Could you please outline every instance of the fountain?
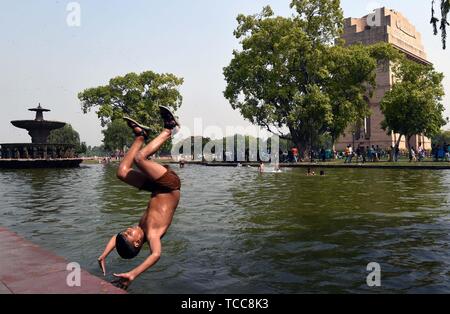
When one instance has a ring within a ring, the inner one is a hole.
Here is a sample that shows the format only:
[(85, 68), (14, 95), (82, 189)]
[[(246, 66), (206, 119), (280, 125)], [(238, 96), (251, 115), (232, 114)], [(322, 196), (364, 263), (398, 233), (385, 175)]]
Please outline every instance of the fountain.
[(35, 120), (26, 120), (10, 121), (16, 127), (28, 130), (29, 134), (32, 138), (32, 143), (39, 144), (46, 144), (51, 131), (57, 129), (62, 128), (67, 124), (63, 122), (49, 121), (44, 120), (43, 116), (43, 112), (48, 112), (51, 110), (42, 108), (40, 104), (37, 108), (27, 109), (30, 111), (35, 111), (36, 115)]
[(49, 112), (49, 109), (42, 108), (40, 103), (37, 108), (31, 108), (29, 111), (37, 112), (34, 120), (22, 120), (10, 121), (16, 127), (27, 130), (32, 139), (31, 143), (0, 144), (0, 168), (42, 168), (65, 167), (78, 167), (83, 160), (75, 157), (75, 146), (71, 144), (59, 143), (48, 143), (48, 138), (52, 130), (63, 128), (67, 124), (63, 122), (45, 120), (43, 116), (43, 112)]

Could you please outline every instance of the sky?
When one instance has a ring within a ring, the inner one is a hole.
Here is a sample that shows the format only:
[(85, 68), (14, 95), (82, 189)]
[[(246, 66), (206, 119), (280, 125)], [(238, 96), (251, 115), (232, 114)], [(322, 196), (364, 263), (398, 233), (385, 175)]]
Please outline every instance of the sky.
[[(102, 140), (101, 125), (94, 111), (83, 115), (77, 94), (85, 89), (107, 84), (110, 79), (131, 72), (139, 73), (148, 70), (163, 73), (172, 73), (185, 79), (180, 91), (183, 97), (183, 103), (177, 114), (184, 125), (194, 131), (194, 121), (202, 121), (202, 127), (215, 126), (224, 132), (227, 126), (249, 127), (248, 123), (230, 105), (223, 95), (226, 84), (222, 72), (231, 60), (233, 49), (239, 49), (239, 42), (233, 35), (237, 14), (256, 14), (265, 6), (270, 5), (277, 15), (288, 16), (294, 12), (289, 8), (290, 0), (112, 0), (106, 1), (78, 0), (81, 11), (79, 28), (67, 24), (67, 5), (74, 1), (28, 0), (0, 0), (0, 143), (31, 142), (26, 130), (17, 129), (10, 124), (11, 120), (34, 119), (34, 113), (26, 110), (39, 104), (53, 111), (45, 114), (46, 119), (70, 123), (79, 133), (81, 140), (92, 146), (100, 145)], [(378, 7), (386, 7), (399, 11), (413, 23), (421, 34), (429, 60), (434, 63), (437, 70), (450, 77), (450, 49), (442, 51), (440, 36), (433, 36), (430, 18), (431, 0), (379, 0), (375, 1), (355, 0), (341, 0), (345, 17), (362, 17)], [(445, 115), (450, 117), (450, 78), (445, 78), (444, 86), (448, 95), (444, 101), (446, 109)]]

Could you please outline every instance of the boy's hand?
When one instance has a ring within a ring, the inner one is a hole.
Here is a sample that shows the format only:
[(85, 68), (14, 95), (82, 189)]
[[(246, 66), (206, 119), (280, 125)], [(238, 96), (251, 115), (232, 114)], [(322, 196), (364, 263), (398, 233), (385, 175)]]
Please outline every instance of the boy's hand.
[(101, 257), (99, 257), (98, 260), (99, 267), (100, 267), (102, 271), (104, 276), (106, 276), (106, 269), (105, 262), (105, 258)]
[(129, 286), (135, 278), (132, 274), (128, 273), (125, 273), (121, 274), (115, 274), (113, 275), (119, 279), (112, 281), (112, 284), (124, 290), (127, 290)]

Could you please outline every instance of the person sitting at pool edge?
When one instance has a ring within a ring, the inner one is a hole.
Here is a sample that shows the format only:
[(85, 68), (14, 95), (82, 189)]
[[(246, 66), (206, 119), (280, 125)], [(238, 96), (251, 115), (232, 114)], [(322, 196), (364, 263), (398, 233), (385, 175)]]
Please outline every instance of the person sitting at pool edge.
[[(150, 254), (143, 263), (127, 273), (114, 274), (118, 279), (112, 282), (118, 287), (126, 290), (137, 277), (155, 264), (160, 258), (162, 250), (161, 240), (170, 226), (180, 199), (180, 189), (181, 185), (179, 177), (171, 170), (147, 158), (156, 153), (159, 149), (173, 134), (180, 125), (175, 117), (168, 108), (160, 106), (160, 110), (164, 123), (164, 131), (144, 147), (142, 147), (149, 135), (149, 128), (127, 117), (124, 118), (135, 134), (135, 140), (131, 147), (120, 164), (117, 173), (117, 177), (124, 182), (132, 186), (152, 193), (147, 209), (137, 226), (130, 227), (111, 238), (102, 254), (98, 259), (99, 265), (106, 276), (105, 259), (115, 248), (120, 256), (125, 259), (130, 259), (137, 256), (145, 242), (149, 242)], [(133, 163), (137, 166), (138, 170), (133, 169)]]

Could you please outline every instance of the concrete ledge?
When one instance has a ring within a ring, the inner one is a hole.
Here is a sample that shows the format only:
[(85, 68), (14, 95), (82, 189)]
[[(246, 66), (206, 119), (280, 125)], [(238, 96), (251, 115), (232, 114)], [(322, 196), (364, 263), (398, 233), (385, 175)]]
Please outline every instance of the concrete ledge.
[(57, 256), (22, 238), (16, 234), (4, 228), (0, 228), (0, 294), (125, 294), (126, 292), (101, 279), (96, 277), (81, 269), (81, 287), (69, 287), (66, 282), (67, 276), (71, 273), (66, 268), (69, 262), (63, 258)]

